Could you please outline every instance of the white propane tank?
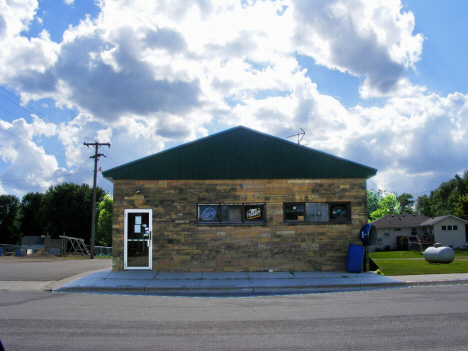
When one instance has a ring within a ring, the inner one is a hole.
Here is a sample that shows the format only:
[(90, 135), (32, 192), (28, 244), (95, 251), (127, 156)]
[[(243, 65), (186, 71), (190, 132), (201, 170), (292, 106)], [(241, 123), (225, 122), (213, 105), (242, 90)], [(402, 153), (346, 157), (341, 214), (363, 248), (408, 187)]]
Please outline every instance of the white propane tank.
[(427, 262), (432, 263), (450, 263), (454, 260), (455, 256), (455, 253), (453, 249), (449, 247), (428, 247), (424, 252), (424, 257)]

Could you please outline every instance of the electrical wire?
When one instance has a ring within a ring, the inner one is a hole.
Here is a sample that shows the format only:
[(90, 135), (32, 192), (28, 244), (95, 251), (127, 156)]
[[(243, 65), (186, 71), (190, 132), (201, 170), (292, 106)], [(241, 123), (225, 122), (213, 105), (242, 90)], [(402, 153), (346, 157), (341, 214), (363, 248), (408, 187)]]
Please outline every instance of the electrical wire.
[[(86, 174), (93, 173), (93, 171), (89, 171), (85, 172), (82, 172), (65, 175), (57, 176), (45, 177), (41, 177), (41, 179), (58, 179), (64, 177), (69, 177), (81, 174)], [(32, 178), (23, 178), (21, 179), (0, 179), (0, 182), (10, 182), (26, 180), (30, 180)]]
[[(26, 140), (0, 127), (0, 131), (1, 130), (6, 133), (24, 142), (29, 144), (29, 141)], [(44, 148), (42, 149), (45, 151), (46, 151), (52, 155), (56, 156), (57, 157), (62, 158), (66, 160), (68, 159), (64, 156), (59, 155), (48, 150)]]
[[(70, 131), (64, 128), (59, 124), (55, 121), (48, 117), (44, 114), (38, 111), (26, 103), (25, 105), (33, 111), (42, 116), (54, 124), (60, 129), (67, 132), (71, 132)], [(29, 111), (25, 108), (19, 104), (5, 96), (5, 95), (0, 93), (0, 96), (2, 96), (6, 99), (12, 103), (16, 105), (25, 111), (29, 114), (31, 114), (31, 111)], [(21, 102), (21, 100), (2, 86), (0, 84), (0, 88), (10, 95), (11, 96), (20, 102)], [(120, 163), (114, 160), (114, 162), (118, 165), (123, 164), (124, 162), (118, 155), (115, 151), (112, 150), (113, 154), (122, 162)], [(11, 112), (0, 107), (3, 110), (9, 113), (18, 118), (22, 118), (12, 113)], [(93, 139), (88, 138), (84, 137), (84, 139), (89, 141), (93, 141)], [(44, 130), (44, 129), (36, 126), (36, 127)]]

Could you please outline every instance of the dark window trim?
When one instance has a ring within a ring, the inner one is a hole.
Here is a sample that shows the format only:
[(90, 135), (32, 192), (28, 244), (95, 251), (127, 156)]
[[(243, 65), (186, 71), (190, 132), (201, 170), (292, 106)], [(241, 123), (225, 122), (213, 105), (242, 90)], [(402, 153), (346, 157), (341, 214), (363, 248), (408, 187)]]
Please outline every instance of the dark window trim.
[[(352, 223), (351, 202), (345, 201), (334, 201), (330, 202), (283, 202), (283, 225), (318, 225), (341, 224), (348, 224)], [(328, 205), (328, 211), (329, 221), (321, 221), (313, 222), (307, 221), (306, 206), (307, 203), (324, 203)], [(304, 205), (304, 220), (286, 220), (286, 205)], [(334, 206), (345, 206), (348, 213), (348, 218), (344, 219), (336, 219), (332, 218), (331, 211)]]
[[(197, 203), (197, 226), (218, 226), (222, 227), (229, 226), (265, 226), (267, 222), (266, 209), (266, 203), (252, 202), (253, 203), (244, 202), (242, 203)], [(241, 218), (242, 222), (222, 222), (222, 206), (241, 206)], [(199, 211), (201, 206), (217, 206), (218, 210), (217, 214), (217, 221), (210, 222), (208, 221), (201, 221)], [(263, 220), (255, 220), (248, 222), (245, 219), (246, 212), (245, 211), (245, 206), (256, 206), (254, 205), (263, 206)]]
[[(284, 203), (283, 204), (283, 221), (284, 223), (293, 224), (302, 224), (306, 223), (305, 214), (305, 202), (286, 202)], [(289, 205), (293, 206), (294, 205), (302, 205), (304, 209), (303, 210), (304, 219), (302, 220), (287, 220), (286, 217), (286, 211), (285, 209), (288, 204), (289, 207)]]

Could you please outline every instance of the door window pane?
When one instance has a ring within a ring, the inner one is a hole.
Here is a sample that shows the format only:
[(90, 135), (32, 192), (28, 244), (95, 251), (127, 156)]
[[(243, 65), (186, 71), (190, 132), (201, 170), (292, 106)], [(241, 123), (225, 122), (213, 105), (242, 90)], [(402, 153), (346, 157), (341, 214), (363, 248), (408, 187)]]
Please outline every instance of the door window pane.
[(127, 218), (128, 218), (127, 229), (127, 267), (149, 267), (149, 252), (150, 252), (148, 243), (149, 237), (146, 232), (146, 228), (149, 228), (149, 213), (128, 213)]

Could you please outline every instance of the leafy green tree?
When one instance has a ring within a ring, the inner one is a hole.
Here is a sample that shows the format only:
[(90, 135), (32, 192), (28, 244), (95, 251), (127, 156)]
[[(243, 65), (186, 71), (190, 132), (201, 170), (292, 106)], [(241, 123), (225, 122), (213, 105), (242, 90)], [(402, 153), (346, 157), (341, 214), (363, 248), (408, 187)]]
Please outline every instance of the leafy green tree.
[[(43, 220), (43, 226), (46, 232), (53, 238), (57, 238), (62, 235), (73, 237), (82, 238), (89, 244), (91, 235), (92, 199), (93, 190), (86, 184), (78, 185), (71, 183), (62, 183), (62, 184), (50, 187), (43, 196), (42, 204), (40, 214)], [(103, 189), (97, 187), (96, 192), (96, 202), (98, 203), (103, 200), (105, 193)]]
[(42, 226), (42, 222), (40, 216), (40, 211), (42, 199), (44, 196), (44, 194), (36, 192), (36, 193), (30, 192), (23, 196), (20, 206), (20, 229), (23, 235), (32, 236), (39, 236), (45, 234)]
[(455, 208), (454, 215), (463, 219), (468, 220), (468, 194), (463, 194), (465, 195), (460, 196), (455, 204)]
[(468, 170), (465, 170), (462, 176), (458, 175), (446, 182), (441, 183), (439, 187), (431, 192), (429, 196), (425, 195), (418, 198), (416, 206), (418, 212), (424, 215), (432, 217), (446, 215), (455, 213), (456, 204), (462, 195), (468, 194)]
[(418, 197), (416, 204), (416, 212), (422, 215), (432, 217), (431, 202), (431, 197), (427, 195), (423, 195)]
[(379, 196), (378, 195), (375, 191), (371, 190), (367, 190), (367, 203), (368, 219), (371, 219), (371, 214), (379, 208), (379, 203), (378, 205), (379, 200)]
[(112, 246), (112, 223), (113, 203), (113, 199), (111, 195), (107, 194), (104, 197), (103, 201), (100, 202), (98, 208), (98, 216), (95, 240), (98, 245), (108, 246)]
[(11, 244), (15, 245), (20, 243), (22, 236), (20, 232), (19, 225), (19, 217), (18, 219), (20, 201), (16, 196), (12, 195), (0, 195), (0, 243), (5, 244)]
[(375, 220), (385, 216), (385, 215), (392, 214), (399, 214), (400, 212), (400, 204), (398, 200), (397, 195), (393, 193), (390, 193), (380, 198), (379, 203), (379, 208), (375, 211), (371, 213), (371, 216), (372, 220)]
[(407, 193), (404, 193), (397, 197), (397, 198), (400, 205), (400, 213), (403, 214), (412, 214), (415, 212), (413, 208), (415, 202), (412, 195)]

